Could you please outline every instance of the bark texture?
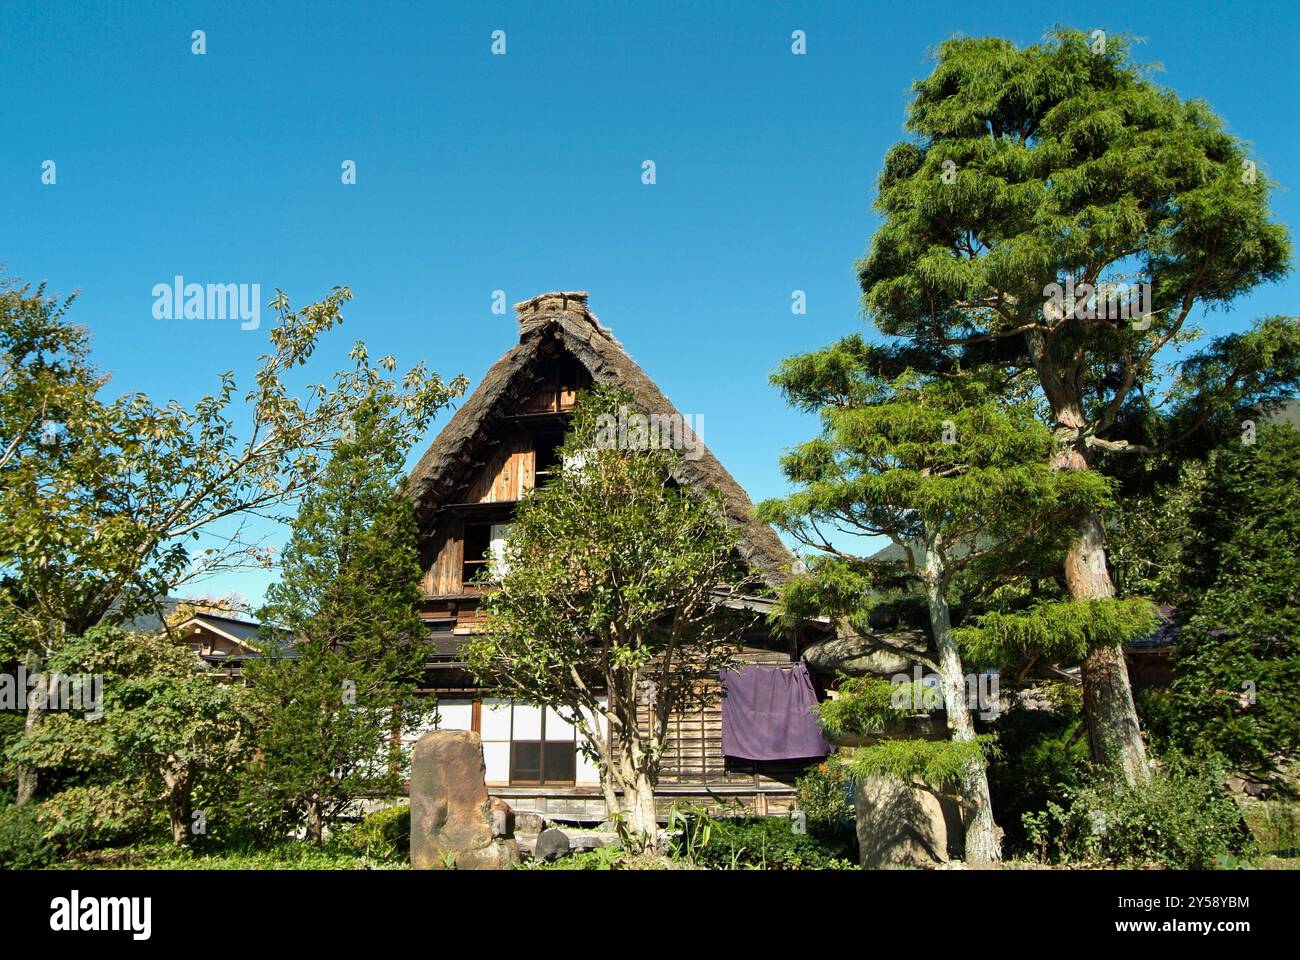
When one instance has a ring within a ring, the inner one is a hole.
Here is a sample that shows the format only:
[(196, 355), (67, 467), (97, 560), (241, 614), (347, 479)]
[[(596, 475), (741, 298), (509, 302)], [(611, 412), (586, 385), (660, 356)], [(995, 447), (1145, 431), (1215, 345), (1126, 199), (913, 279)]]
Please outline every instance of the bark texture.
[[(929, 565), (929, 575), (934, 578), (927, 582), (929, 611), (939, 659), (939, 676), (943, 691), (948, 724), (954, 742), (972, 742), (977, 737), (967, 699), (967, 691), (960, 653), (951, 632), (950, 612), (937, 567), (939, 561), (937, 555), (932, 555)], [(1001, 860), (1002, 832), (994, 820), (986, 766), (982, 760), (973, 760), (967, 764), (959, 783), (959, 794), (962, 806), (965, 835), (964, 860), (971, 865), (990, 864)]]

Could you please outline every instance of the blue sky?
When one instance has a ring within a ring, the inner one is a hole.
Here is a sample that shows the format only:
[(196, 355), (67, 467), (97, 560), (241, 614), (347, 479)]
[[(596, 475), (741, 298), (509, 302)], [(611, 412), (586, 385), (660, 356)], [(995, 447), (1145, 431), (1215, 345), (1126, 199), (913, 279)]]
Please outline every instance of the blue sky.
[[(786, 409), (766, 378), (780, 359), (863, 327), (853, 269), (878, 221), (870, 209), (875, 175), (886, 148), (900, 137), (910, 83), (928, 72), (928, 49), (956, 32), (1033, 42), (1055, 23), (1145, 36), (1138, 58), (1163, 64), (1162, 81), (1183, 96), (1205, 98), (1254, 149), (1265, 172), (1282, 183), (1273, 206), (1282, 223), (1300, 223), (1300, 142), (1292, 104), (1300, 87), (1300, 5), (1293, 3), (913, 3), (553, 3), (87, 4), (0, 2), (0, 89), (6, 119), (0, 143), (0, 256), (11, 274), (81, 295), (72, 317), (93, 331), (95, 361), (113, 376), (112, 389), (192, 402), (231, 369), (243, 387), (266, 345), (266, 330), (242, 331), (237, 321), (156, 321), (151, 290), (178, 274), (194, 282), (261, 283), (264, 302), (278, 286), (297, 304), (321, 298), (335, 282), (353, 288), (346, 322), (316, 358), (321, 375), (340, 365), (354, 337), (408, 365), (420, 359), (447, 376), (463, 371), (474, 382), (516, 340), (515, 319), (490, 312), (492, 292), (502, 288), (511, 303), (550, 289), (587, 289), (591, 307), (683, 412), (704, 415), (704, 439), (756, 500), (782, 492), (778, 453), (810, 435), (816, 424)], [(1295, 312), (1294, 276), (1204, 320), (1210, 331), (1238, 329), (1260, 314)], [(225, 575), (205, 588), (260, 599), (267, 574)], [(807, 315), (790, 314), (791, 290), (807, 293)], [(794, 29), (807, 31), (807, 55), (789, 52)], [(507, 55), (490, 54), (491, 33), (506, 31)], [(207, 54), (190, 53), (194, 29), (206, 31)], [(344, 160), (357, 163), (356, 185), (339, 182)], [(641, 184), (641, 163), (655, 161), (657, 184)], [(41, 164), (57, 163), (57, 184), (41, 184)]]

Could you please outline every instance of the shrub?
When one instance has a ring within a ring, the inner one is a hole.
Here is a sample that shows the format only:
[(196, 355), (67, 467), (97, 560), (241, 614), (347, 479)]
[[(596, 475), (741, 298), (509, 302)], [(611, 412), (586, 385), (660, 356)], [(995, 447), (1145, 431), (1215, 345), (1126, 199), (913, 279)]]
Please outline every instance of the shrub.
[(1237, 804), (1222, 786), (1223, 777), (1218, 771), (1200, 772), (1178, 755), (1171, 755), (1153, 774), (1149, 781), (1132, 786), (1114, 783), (1078, 789), (1067, 794), (1067, 806), (1049, 803), (1046, 810), (1025, 815), (1025, 826), (1045, 859), (1053, 849), (1062, 862), (1107, 860), (1122, 864), (1160, 864), (1170, 868), (1205, 869), (1233, 861), (1253, 851), (1253, 843)]
[(1082, 702), (1078, 690), (1066, 684), (1052, 684), (1046, 690), (1052, 709), (1029, 709), (1017, 704), (997, 719), (996, 728), (1001, 755), (989, 768), (990, 793), (999, 823), (1005, 830), (1004, 846), (1007, 853), (1031, 853), (1042, 847), (1042, 833), (1031, 836), (1025, 825), (1025, 814), (1046, 814), (1048, 801), (1088, 785), (1088, 755), (1086, 739), (1082, 734)]
[(813, 766), (795, 783), (797, 808), (804, 813), (807, 832), (815, 838), (849, 851), (852, 859), (857, 860), (856, 816), (853, 801), (853, 782), (845, 776), (843, 768), (836, 763), (824, 762)]
[(165, 826), (156, 806), (140, 800), (146, 794), (141, 784), (118, 780), (112, 783), (74, 786), (56, 793), (41, 804), (42, 820), (46, 827), (46, 836), (65, 852), (76, 852), (141, 842), (160, 834)]
[(404, 859), (410, 856), (410, 806), (403, 804), (381, 809), (369, 814), (358, 823), (345, 831), (339, 842), (342, 847), (359, 855), (381, 859)]
[(73, 865), (96, 868), (147, 870), (320, 870), (402, 869), (406, 864), (361, 856), (334, 843), (316, 844), (302, 841), (282, 840), (274, 843), (252, 846), (237, 845), (225, 846), (214, 845), (202, 850), (177, 846), (169, 842), (156, 842), (81, 854), (74, 859)]
[(745, 817), (716, 817), (697, 811), (681, 818), (682, 834), (674, 846), (675, 852), (700, 866), (712, 869), (742, 869), (751, 868), (781, 870), (817, 869), (854, 869), (856, 864), (851, 851), (843, 845), (835, 845), (810, 834), (796, 834), (792, 820), (782, 817), (749, 816)]
[(1250, 803), (1244, 816), (1261, 853), (1281, 857), (1300, 857), (1300, 804), (1287, 800), (1275, 800)]
[(649, 858), (643, 857), (634, 861), (622, 848), (614, 846), (603, 846), (589, 850), (577, 852), (553, 862), (531, 861), (523, 865), (522, 869), (573, 871), (595, 871), (627, 869), (633, 862), (642, 868), (653, 868), (657, 865)]
[(53, 862), (57, 852), (54, 844), (46, 839), (39, 819), (36, 805), (30, 804), (19, 807), (11, 805), (0, 808), (0, 869), (32, 869), (46, 866)]

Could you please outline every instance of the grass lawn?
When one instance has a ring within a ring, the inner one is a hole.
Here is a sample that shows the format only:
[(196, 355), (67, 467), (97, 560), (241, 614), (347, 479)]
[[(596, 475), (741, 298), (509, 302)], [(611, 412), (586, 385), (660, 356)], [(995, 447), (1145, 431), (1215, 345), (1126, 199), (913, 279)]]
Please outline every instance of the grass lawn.
[(61, 869), (146, 869), (211, 870), (338, 870), (407, 869), (409, 865), (405, 859), (384, 859), (365, 856), (327, 844), (319, 847), (304, 843), (291, 841), (268, 848), (257, 849), (194, 851), (178, 848), (168, 843), (150, 844), (97, 851), (74, 856), (51, 866)]

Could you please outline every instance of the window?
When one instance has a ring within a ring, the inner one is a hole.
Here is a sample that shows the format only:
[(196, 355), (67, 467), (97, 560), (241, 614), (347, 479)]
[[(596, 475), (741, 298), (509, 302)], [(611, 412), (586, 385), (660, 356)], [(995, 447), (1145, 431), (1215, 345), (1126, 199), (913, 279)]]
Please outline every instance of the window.
[(510, 523), (505, 523), (491, 524), (488, 556), (489, 556), (493, 580), (497, 580), (508, 572), (508, 565), (505, 559), (505, 549)]
[(498, 784), (543, 785), (571, 785), (576, 782), (580, 764), (574, 727), (563, 720), (554, 710), (514, 703), (504, 699), (484, 699), (482, 703), (480, 722), (487, 782)]
[(492, 526), (488, 524), (466, 524), (464, 530), (462, 576), (462, 585), (468, 585), (487, 566), (492, 536)]
[(535, 443), (535, 463), (534, 468), (535, 486), (544, 487), (556, 474), (559, 468), (559, 460), (558, 451), (563, 442), (563, 434), (538, 434)]

